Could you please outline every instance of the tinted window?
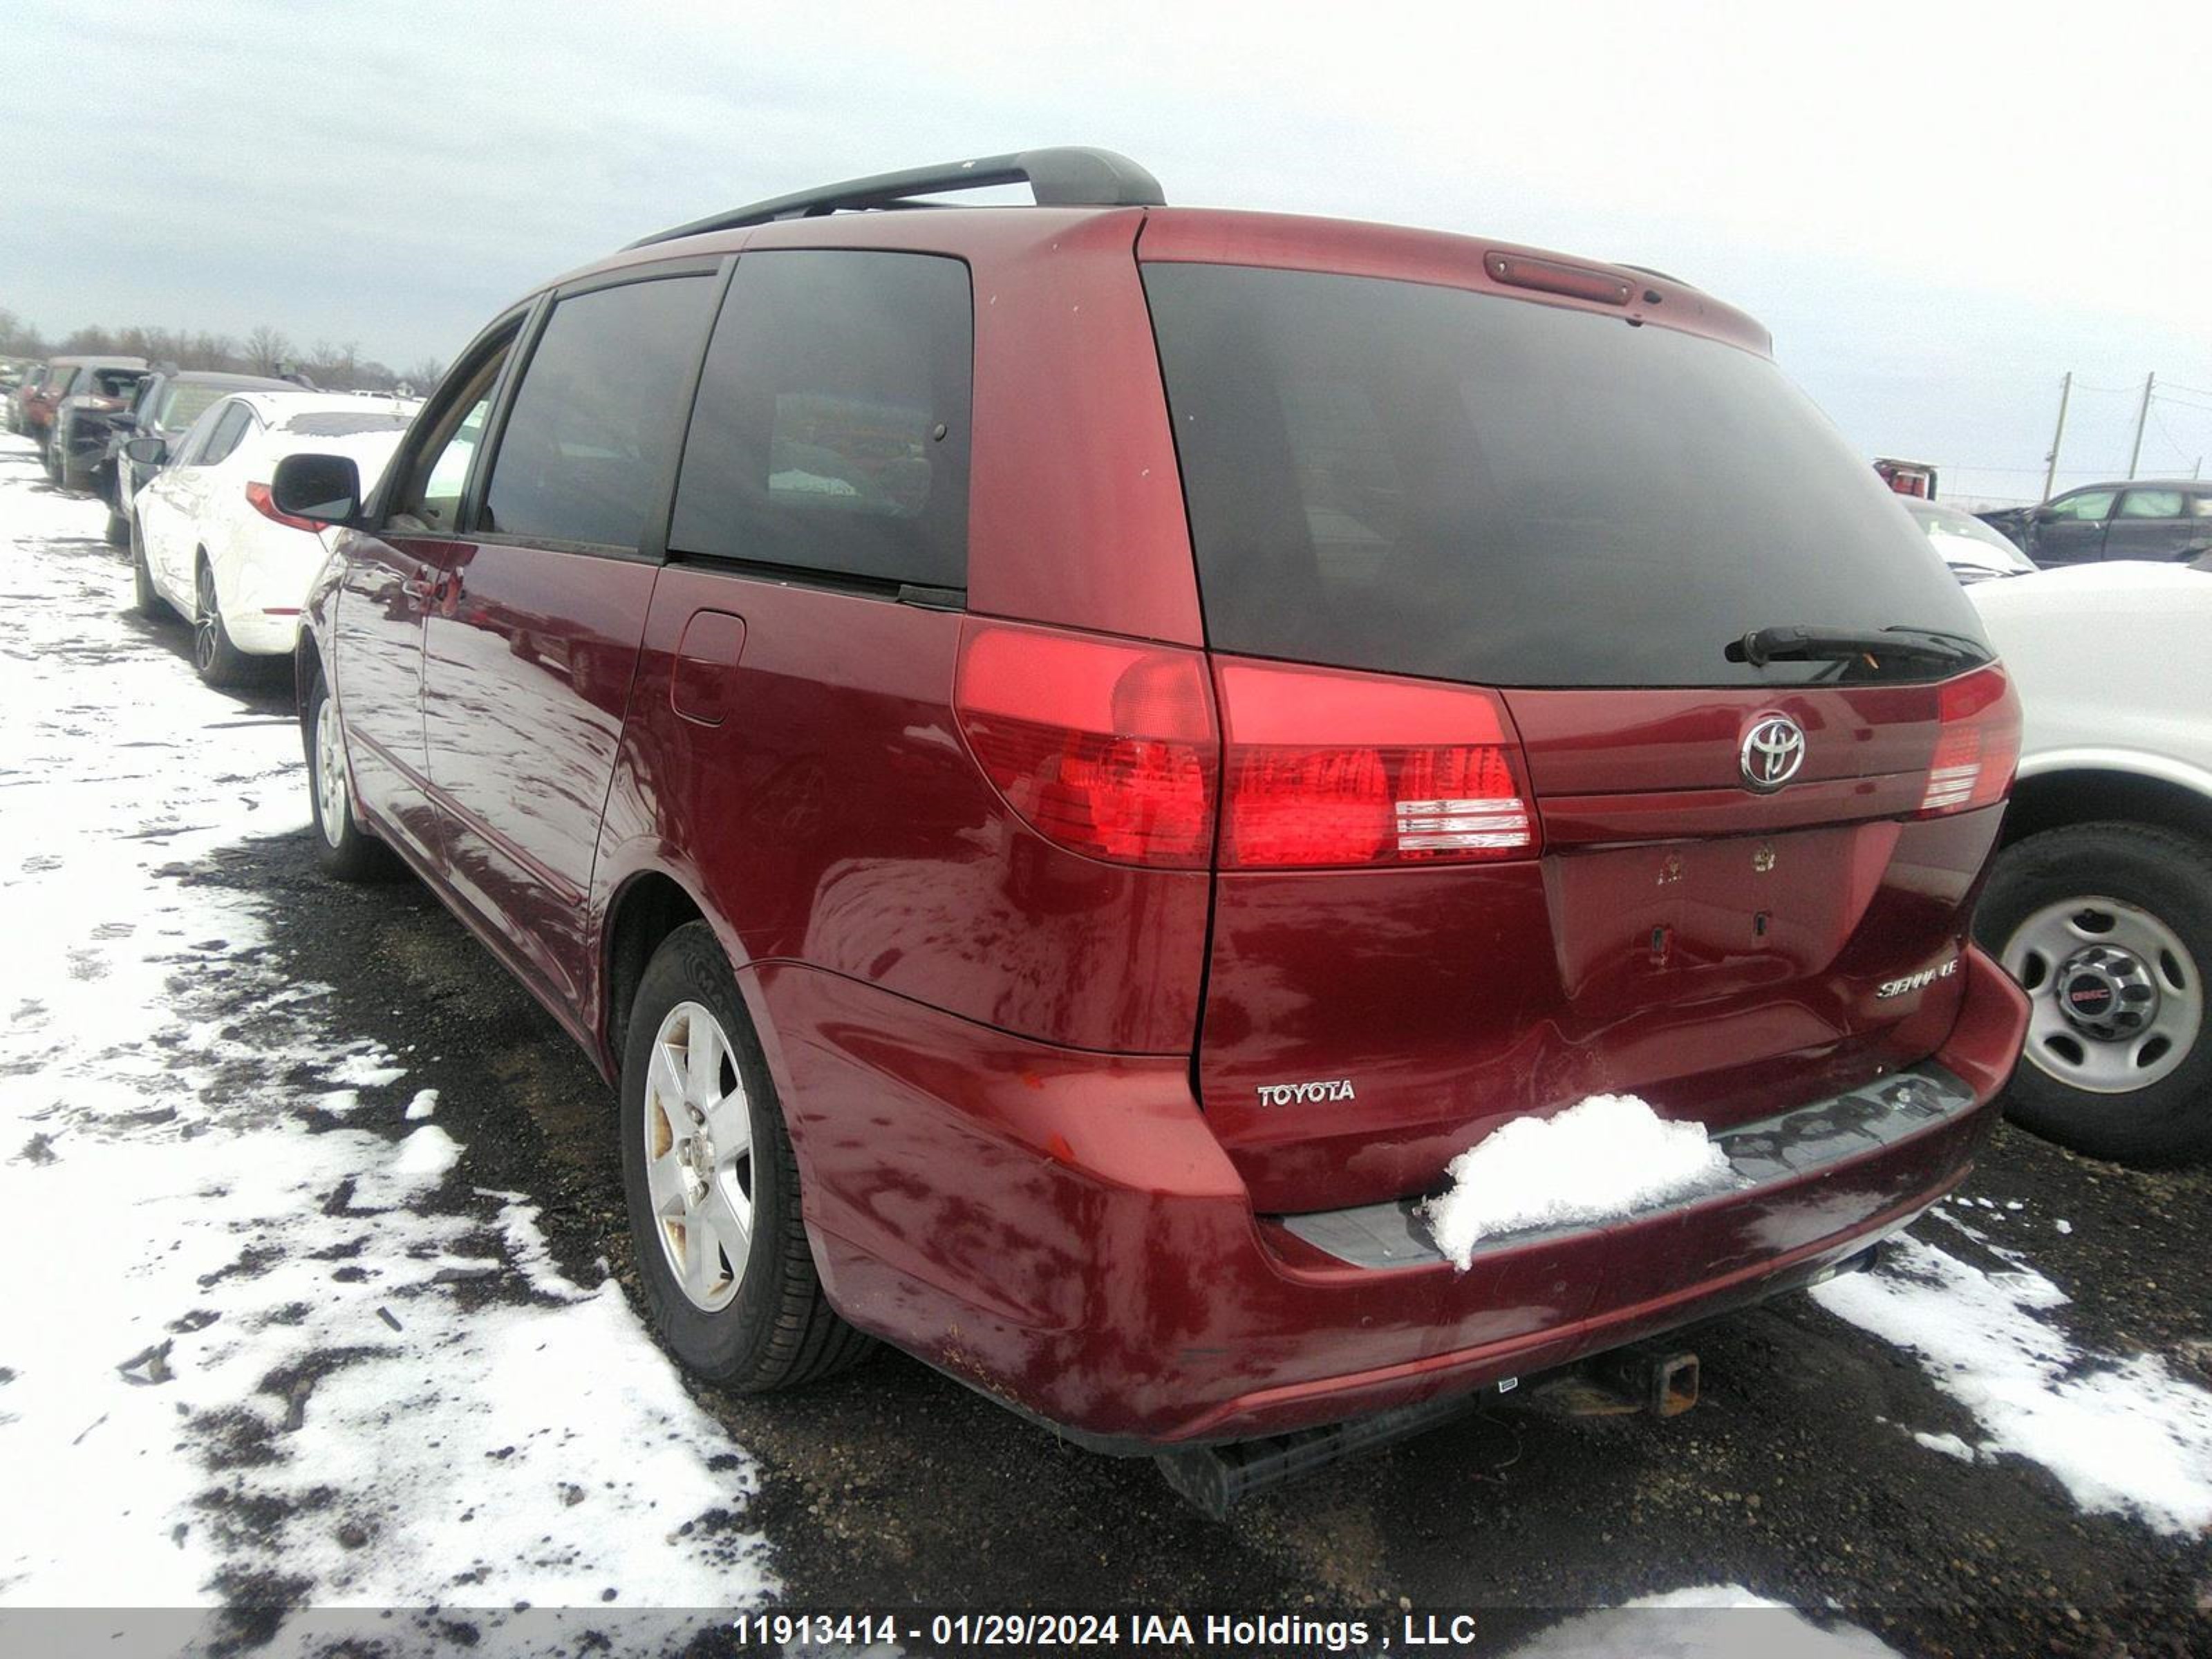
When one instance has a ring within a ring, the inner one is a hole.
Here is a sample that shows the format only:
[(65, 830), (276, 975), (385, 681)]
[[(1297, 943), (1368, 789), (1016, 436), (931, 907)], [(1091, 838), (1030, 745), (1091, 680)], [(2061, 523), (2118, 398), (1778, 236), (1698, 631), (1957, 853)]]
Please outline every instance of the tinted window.
[(198, 457), (199, 465), (215, 465), (225, 459), (234, 452), (251, 425), (252, 416), (247, 406), (240, 403), (232, 403), (222, 411)]
[(2102, 521), (2110, 515), (2116, 494), (2113, 490), (2096, 490), (2062, 498), (2050, 504), (2051, 515), (2056, 520), (2084, 521)]
[(670, 538), (672, 550), (878, 580), (954, 588), (965, 586), (973, 313), (966, 266), (933, 256), (851, 252), (769, 251), (741, 258), (708, 354), (690, 432)]
[(449, 377), (447, 386), (453, 388), (405, 461), (407, 478), (392, 495), (392, 516), (395, 529), (450, 531), (456, 525), (464, 493), (488, 417), (492, 390), (515, 339), (512, 330), (462, 374)]
[(70, 388), (79, 372), (75, 367), (61, 367), (49, 369), (40, 389), (42, 393), (57, 398), (64, 394)]
[(2122, 497), (2118, 517), (2124, 519), (2174, 519), (2183, 515), (2183, 495), (2179, 490), (2130, 490)]
[(1768, 360), (1680, 331), (1506, 298), (1377, 279), (1167, 263), (1146, 268), (1197, 554), (1206, 630), (1216, 647), (1267, 656), (1504, 685), (1732, 685), (1836, 678), (1835, 663), (1730, 664), (1723, 651), (1750, 630), (1777, 624), (1925, 628), (1982, 639), (1976, 614), (1879, 479)]
[(523, 374), (491, 471), (483, 529), (518, 537), (635, 548), (663, 489), (683, 425), (683, 398), (696, 365), (714, 283), (704, 276), (635, 283), (576, 295), (556, 305)]

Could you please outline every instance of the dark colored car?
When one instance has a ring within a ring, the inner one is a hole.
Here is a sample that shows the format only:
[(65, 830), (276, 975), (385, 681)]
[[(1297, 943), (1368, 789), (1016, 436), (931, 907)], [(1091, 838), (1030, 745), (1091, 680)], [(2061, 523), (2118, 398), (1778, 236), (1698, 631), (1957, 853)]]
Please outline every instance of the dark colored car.
[(143, 368), (102, 367), (88, 369), (79, 376), (70, 392), (56, 407), (45, 462), (50, 479), (67, 490), (94, 489), (106, 459), (117, 416), (126, 413), (136, 391), (148, 373)]
[[(635, 1254), (655, 1329), (701, 1375), (755, 1390), (818, 1377), (878, 1336), (1096, 1448), (1133, 1452), (1249, 1439), (1473, 1395), (1840, 1271), (1963, 1178), (2021, 1047), (2026, 1001), (1967, 934), (2017, 750), (2019, 707), (1966, 599), (1878, 479), (1781, 374), (1755, 322), (1679, 281), (1478, 239), (1337, 221), (1167, 208), (1144, 170), (1103, 152), (1043, 150), (806, 192), (651, 238), (519, 301), (463, 353), (366, 504), (349, 462), (299, 454), (272, 475), (276, 512), (349, 526), (309, 603), (297, 679), (321, 857), (348, 877), (398, 854), (544, 1003), (616, 1085)], [(1620, 1091), (1711, 1132), (1733, 1164), (1727, 1189), (1589, 1223), (1492, 1236), (1456, 1268), (1421, 1216), (1454, 1158), (1503, 1127)], [(1039, 206), (868, 212), (907, 195), (1028, 179)]]
[(2106, 560), (2152, 560), (2188, 562), (2212, 550), (2212, 480), (2138, 480), (2073, 489), (2041, 505), (1993, 511), (1978, 515), (2019, 546), (2038, 566), (2046, 568)]
[[(140, 490), (161, 472), (177, 442), (204, 410), (225, 395), (243, 391), (297, 391), (297, 382), (263, 376), (210, 371), (179, 370), (172, 365), (155, 369), (138, 383), (131, 407), (111, 418), (112, 431), (106, 456), (95, 473), (94, 486), (110, 507), (106, 538), (115, 546), (128, 545), (130, 507)], [(134, 436), (160, 441), (161, 460), (135, 460), (125, 447)]]
[(147, 366), (142, 358), (116, 356), (60, 356), (51, 360), (40, 381), (21, 400), (22, 432), (33, 439), (44, 460), (49, 443), (57, 408), (65, 398), (89, 386), (94, 371), (103, 369), (143, 369)]

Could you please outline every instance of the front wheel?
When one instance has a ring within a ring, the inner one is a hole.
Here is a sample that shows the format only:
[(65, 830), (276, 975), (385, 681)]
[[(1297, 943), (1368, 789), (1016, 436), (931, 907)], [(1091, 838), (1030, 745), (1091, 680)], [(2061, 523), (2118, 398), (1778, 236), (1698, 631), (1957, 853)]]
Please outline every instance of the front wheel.
[(204, 554), (197, 565), (193, 625), (192, 661), (202, 681), (215, 687), (237, 684), (246, 673), (247, 659), (233, 642), (222, 616), (216, 582), (211, 566)]
[(2145, 1166), (2167, 1166), (2212, 1157), (2212, 1046), (2204, 975), (2212, 968), (2212, 843), (2175, 831), (2121, 822), (2072, 825), (2029, 836), (2001, 853), (1975, 918), (1976, 936), (2031, 996), (2031, 1021), (2022, 1061), (2008, 1092), (2007, 1115), (2033, 1132), (2087, 1154)]
[(135, 514), (127, 523), (127, 533), (132, 561), (135, 607), (140, 615), (151, 619), (159, 619), (170, 611), (160, 594), (151, 576), (140, 524)]
[(111, 507), (108, 514), (105, 531), (105, 539), (107, 545), (116, 548), (125, 548), (131, 542), (131, 521), (121, 513)]
[(870, 1343), (830, 1309), (816, 1273), (803, 1224), (799, 1170), (770, 1078), (727, 963), (708, 926), (695, 921), (672, 933), (647, 966), (630, 1012), (622, 1078), (621, 1133), (627, 1206), (650, 1322), (677, 1359), (705, 1379), (742, 1392), (761, 1392), (809, 1382), (855, 1362)]
[(318, 860), (325, 871), (342, 880), (358, 883), (386, 879), (399, 872), (398, 861), (387, 847), (361, 828), (355, 817), (350, 799), (350, 776), (339, 711), (319, 672), (311, 689), (305, 717), (311, 804)]

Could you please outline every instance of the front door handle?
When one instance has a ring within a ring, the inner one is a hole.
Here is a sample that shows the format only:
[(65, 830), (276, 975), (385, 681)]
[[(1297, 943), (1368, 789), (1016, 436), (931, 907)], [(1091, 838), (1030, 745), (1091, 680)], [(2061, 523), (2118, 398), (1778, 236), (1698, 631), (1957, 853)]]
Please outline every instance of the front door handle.
[(433, 573), (428, 567), (417, 568), (414, 575), (401, 583), (401, 590), (408, 598), (426, 608), (438, 607), (458, 600), (463, 590), (461, 580), (458, 574)]

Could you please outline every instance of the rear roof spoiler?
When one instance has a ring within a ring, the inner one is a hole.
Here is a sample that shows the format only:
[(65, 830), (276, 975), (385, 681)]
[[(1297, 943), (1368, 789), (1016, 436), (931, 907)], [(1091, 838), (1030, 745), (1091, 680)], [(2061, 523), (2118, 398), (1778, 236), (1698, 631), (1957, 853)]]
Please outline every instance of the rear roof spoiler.
[(1158, 206), (1165, 204), (1161, 186), (1150, 171), (1116, 152), (1085, 147), (1053, 147), (925, 167), (843, 181), (739, 207), (649, 235), (628, 245), (624, 252), (698, 234), (845, 210), (927, 206), (912, 198), (1027, 182), (1037, 206)]

